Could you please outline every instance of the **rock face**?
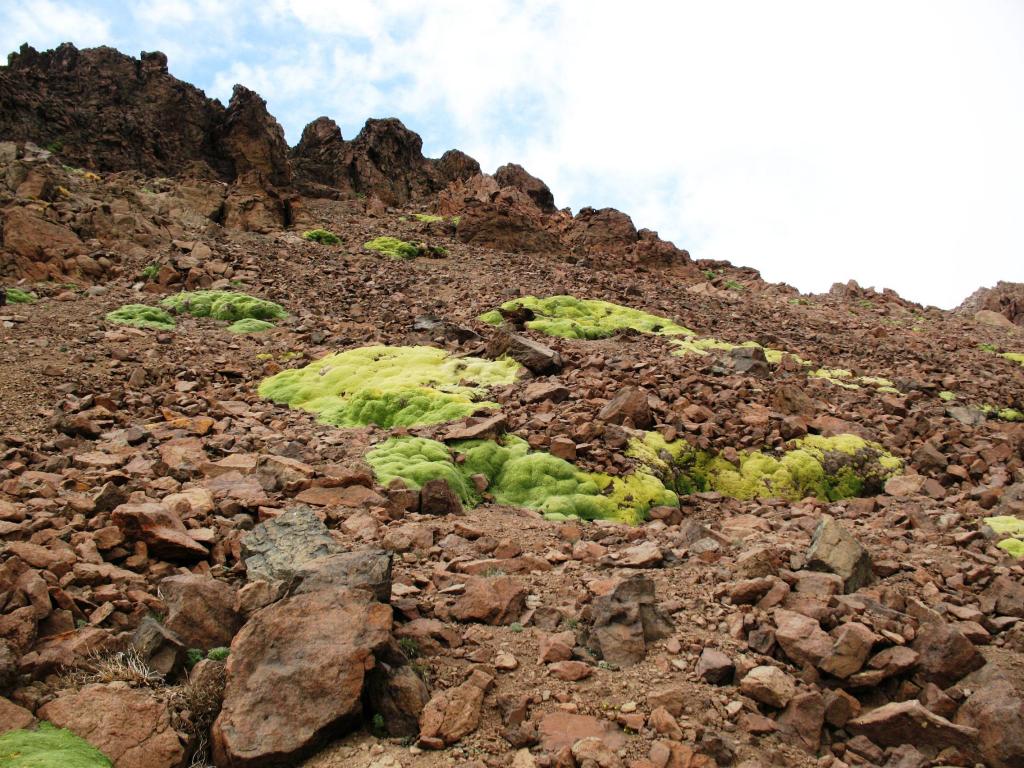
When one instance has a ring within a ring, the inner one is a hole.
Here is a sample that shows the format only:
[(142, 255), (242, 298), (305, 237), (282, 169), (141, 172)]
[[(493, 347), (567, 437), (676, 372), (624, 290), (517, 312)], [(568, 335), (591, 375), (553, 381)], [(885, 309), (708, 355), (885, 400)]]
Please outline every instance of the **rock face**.
[(354, 140), (346, 142), (334, 120), (322, 116), (306, 126), (299, 142), (291, 153), (297, 183), (306, 194), (321, 196), (352, 195), (358, 194), (376, 198), (389, 205), (402, 205), (438, 192), (450, 183), (468, 178), (480, 172), (479, 164), (469, 156), (452, 149), (436, 161), (422, 156), (422, 139), (396, 119), (368, 120)]
[(370, 601), (364, 593), (342, 589), (320, 591), (289, 597), (256, 613), (235, 637), (227, 664), (227, 682), (222, 710), (213, 728), (213, 743), (217, 764), (234, 768), (247, 768), (295, 762), (328, 739), (353, 725), (361, 713), (361, 697), (365, 673), (375, 665), (375, 655), (387, 652), (391, 642), (392, 615), (390, 607)]
[(169, 610), (164, 626), (175, 633), (187, 647), (205, 649), (229, 645), (242, 622), (235, 609), (236, 590), (225, 582), (192, 574), (168, 577), (161, 582), (160, 589)]
[(250, 581), (257, 580), (288, 582), (293, 579), (297, 571), (313, 560), (338, 552), (337, 545), (318, 516), (309, 507), (295, 507), (259, 525), (241, 539), (241, 553), (246, 565), (246, 574)]
[(956, 715), (956, 724), (978, 729), (979, 748), (986, 762), (996, 768), (1015, 768), (1024, 764), (1024, 700), (1007, 680), (997, 680), (989, 685), (977, 689), (962, 705)]
[(513, 187), (528, 195), (540, 210), (546, 213), (553, 213), (556, 209), (553, 196), (547, 185), (541, 180), (531, 175), (521, 165), (510, 163), (500, 167), (495, 171), (494, 178), (500, 187)]
[(160, 503), (123, 504), (113, 511), (112, 520), (124, 533), (127, 538), (143, 541), (154, 553), (172, 560), (191, 560), (202, 559), (208, 556), (207, 549), (188, 535), (186, 529), (177, 515)]
[(980, 312), (986, 312), (995, 313), (1004, 317), (1011, 325), (1024, 326), (1024, 283), (1018, 283), (999, 281), (996, 286), (989, 288), (981, 288), (970, 296), (954, 311), (961, 314), (975, 316)]
[(110, 758), (116, 768), (179, 768), (186, 757), (185, 750), (172, 726), (167, 706), (147, 690), (113, 686), (90, 685), (75, 693), (66, 693), (40, 708), (39, 716), (58, 727), (66, 728), (90, 743)]

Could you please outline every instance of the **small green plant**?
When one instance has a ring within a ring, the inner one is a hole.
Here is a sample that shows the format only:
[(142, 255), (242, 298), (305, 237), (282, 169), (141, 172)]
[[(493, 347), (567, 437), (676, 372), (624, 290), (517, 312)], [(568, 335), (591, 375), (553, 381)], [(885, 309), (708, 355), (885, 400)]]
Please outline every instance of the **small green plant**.
[(717, 273), (712, 269), (704, 269), (703, 272), (704, 277), (709, 281), (713, 280), (717, 277)]
[(204, 659), (206, 655), (202, 649), (196, 648), (190, 648), (186, 650), (185, 659), (185, 667), (190, 670), (197, 664)]
[(384, 738), (387, 734), (384, 716), (379, 713), (375, 713), (372, 717), (371, 726), (372, 733), (379, 738)]
[(979, 350), (987, 352), (994, 353), (998, 351), (997, 347), (989, 343), (982, 343), (978, 345)]
[(524, 631), (524, 627), (520, 622), (514, 622), (509, 625), (509, 630), (515, 633), (520, 633)]
[(155, 281), (159, 273), (160, 267), (156, 262), (150, 264), (141, 271), (140, 278), (149, 281)]
[(573, 630), (577, 629), (579, 624), (579, 620), (574, 617), (568, 617), (564, 619), (564, 623), (567, 628)]
[(445, 217), (439, 215), (419, 213), (412, 214), (412, 218), (423, 223), (429, 223), (444, 222)]
[(414, 638), (407, 637), (403, 637), (398, 639), (398, 645), (406, 657), (411, 660), (420, 657), (420, 650), (418, 644)]
[(955, 400), (957, 396), (955, 392), (949, 391), (941, 391), (938, 396), (941, 400), (945, 402), (949, 402)]
[(287, 312), (278, 304), (239, 292), (207, 290), (184, 292), (164, 298), (160, 304), (166, 309), (179, 314), (187, 313), (200, 318), (205, 317), (230, 322), (246, 319), (272, 320), (287, 317)]
[(9, 304), (28, 304), (36, 302), (38, 298), (34, 292), (27, 291), (17, 288), (10, 288), (6, 290), (6, 299)]
[(110, 323), (129, 326), (142, 329), (173, 330), (176, 324), (174, 318), (161, 308), (140, 304), (129, 304), (107, 314), (104, 318)]
[(302, 238), (306, 240), (326, 245), (336, 245), (341, 242), (339, 237), (328, 230), (318, 228), (306, 231), (302, 234)]
[(388, 236), (380, 236), (364, 243), (364, 248), (381, 253), (393, 259), (400, 260), (412, 259), (428, 253), (429, 249), (423, 243), (412, 243)]
[(210, 649), (206, 655), (206, 658), (213, 661), (225, 661), (230, 654), (230, 649), (227, 647), (217, 647)]
[(54, 153), (58, 153), (62, 151), (64, 146), (61, 140), (54, 140), (46, 146), (47, 151)]
[(618, 671), (618, 666), (610, 662), (604, 660), (600, 660), (597, 665), (600, 669), (612, 671)]
[(729, 290), (736, 291), (742, 291), (746, 288), (741, 284), (734, 280), (729, 280), (725, 283), (725, 287)]

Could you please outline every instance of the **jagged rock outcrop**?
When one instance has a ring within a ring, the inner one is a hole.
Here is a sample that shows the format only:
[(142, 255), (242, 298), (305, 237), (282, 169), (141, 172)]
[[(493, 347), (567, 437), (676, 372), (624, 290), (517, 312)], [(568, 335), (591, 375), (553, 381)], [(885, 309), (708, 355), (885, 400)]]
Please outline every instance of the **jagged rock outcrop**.
[(556, 209), (553, 196), (547, 185), (540, 179), (530, 174), (520, 165), (513, 163), (509, 163), (498, 168), (493, 176), (500, 187), (513, 187), (527, 194), (541, 210), (547, 213), (553, 213)]
[(1013, 325), (1024, 326), (1024, 283), (1019, 283), (1000, 281), (993, 288), (980, 288), (968, 297), (954, 311), (958, 313), (974, 316), (981, 312), (996, 313), (1003, 316)]
[(267, 110), (266, 103), (258, 94), (241, 85), (235, 85), (225, 119), (219, 130), (218, 143), (233, 165), (233, 174), (236, 178), (255, 173), (271, 185), (285, 188), (291, 184), (292, 176), (283, 128)]
[(422, 139), (396, 118), (368, 120), (354, 140), (346, 143), (335, 121), (321, 116), (305, 127), (299, 142), (291, 153), (298, 185), (305, 194), (320, 196), (335, 196), (339, 194), (355, 194), (378, 198), (388, 205), (400, 205), (435, 194), (453, 182), (470, 178), (480, 172), (479, 164), (472, 158), (457, 150), (450, 150), (437, 160), (423, 157)]
[(202, 91), (168, 74), (166, 55), (159, 52), (143, 52), (138, 60), (107, 46), (80, 50), (68, 42), (52, 50), (40, 52), (26, 44), (8, 58), (8, 66), (0, 68), (0, 139), (30, 141), (58, 152), (67, 162), (99, 171), (138, 170), (150, 176), (174, 175), (196, 160), (206, 162), (226, 179), (233, 175), (232, 163), (217, 146), (218, 131), (227, 115), (221, 102), (207, 98)]

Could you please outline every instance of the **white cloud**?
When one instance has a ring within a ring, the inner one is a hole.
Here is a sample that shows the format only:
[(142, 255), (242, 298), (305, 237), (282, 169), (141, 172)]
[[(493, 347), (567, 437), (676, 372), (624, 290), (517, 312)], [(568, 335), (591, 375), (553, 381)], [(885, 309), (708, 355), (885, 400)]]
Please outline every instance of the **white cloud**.
[(26, 41), (39, 50), (50, 48), (70, 40), (81, 41), (82, 45), (101, 45), (110, 43), (110, 24), (102, 13), (83, 10), (75, 4), (50, 0), (9, 0), (3, 12), (3, 23), (0, 27), (0, 48), (4, 51), (15, 51)]
[[(804, 0), (705, 2), (502, 0), (380, 0), (271, 0), (249, 10), (238, 0), (173, 0), (173, 6), (137, 3), (133, 12), (157, 29), (142, 47), (168, 49), (172, 71), (206, 69), (200, 83), (224, 100), (238, 81), (262, 93), (294, 142), (305, 122), (323, 113), (336, 118), (349, 138), (368, 116), (399, 115), (424, 136), (427, 151), (436, 154), (454, 145), (477, 157), (486, 169), (515, 160), (549, 183), (560, 205), (614, 205), (701, 258), (723, 259), (761, 269), (765, 277), (817, 292), (849, 278), (941, 306), (953, 306), (976, 287), (1002, 278), (1024, 281), (1024, 228), (1017, 223), (1024, 206), (1024, 46), (1024, 6), (1012, 0), (864, 0), (856, 4)], [(35, 40), (45, 26), (68, 22), (67, 5), (45, 0), (7, 10), (20, 36)], [(76, 43), (106, 32), (102, 17), (81, 10)]]

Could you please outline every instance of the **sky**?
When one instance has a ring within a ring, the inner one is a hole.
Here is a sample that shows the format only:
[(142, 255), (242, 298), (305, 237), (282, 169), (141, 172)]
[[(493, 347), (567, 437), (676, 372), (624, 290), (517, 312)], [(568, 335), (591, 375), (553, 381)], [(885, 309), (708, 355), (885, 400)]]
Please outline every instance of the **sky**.
[(549, 185), (559, 207), (616, 207), (697, 257), (758, 268), (766, 280), (786, 282), (805, 292), (822, 292), (838, 281), (895, 290), (914, 301), (950, 309), (978, 287), (1002, 280), (1024, 281), (1024, 2), (1017, 0), (716, 0), (674, 2), (582, 0), (336, 0), (159, 0), (97, 1), (5, 0), (0, 6), (0, 48), (13, 52), (25, 41), (41, 51), (69, 40), (80, 47), (111, 45), (130, 55), (159, 49), (168, 55), (170, 72), (227, 103), (235, 82), (259, 91), (294, 145), (308, 121), (327, 114), (353, 139), (367, 117), (397, 117), (422, 136), (428, 157), (461, 148), (491, 172), (504, 162), (518, 162)]

